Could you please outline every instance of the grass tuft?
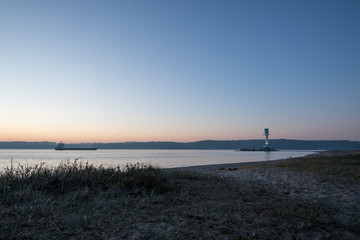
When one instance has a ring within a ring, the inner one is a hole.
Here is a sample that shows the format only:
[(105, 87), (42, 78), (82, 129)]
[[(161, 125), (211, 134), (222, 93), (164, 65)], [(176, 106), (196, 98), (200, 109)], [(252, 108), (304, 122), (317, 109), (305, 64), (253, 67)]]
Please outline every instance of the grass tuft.
[(19, 164), (16, 168), (6, 168), (4, 172), (0, 175), (0, 201), (10, 203), (15, 199), (26, 201), (27, 192), (41, 192), (45, 194), (50, 194), (55, 196), (72, 192), (77, 192), (81, 191), (90, 192), (95, 192), (104, 191), (113, 188), (129, 191), (133, 193), (141, 193), (155, 191), (163, 191), (166, 185), (167, 179), (166, 173), (158, 168), (149, 165), (141, 164), (127, 164), (123, 167), (110, 168), (96, 167), (91, 164), (86, 163), (84, 164), (76, 160), (72, 162), (68, 161), (60, 163), (59, 167), (51, 168), (46, 168), (43, 163), (32, 166), (24, 165)]

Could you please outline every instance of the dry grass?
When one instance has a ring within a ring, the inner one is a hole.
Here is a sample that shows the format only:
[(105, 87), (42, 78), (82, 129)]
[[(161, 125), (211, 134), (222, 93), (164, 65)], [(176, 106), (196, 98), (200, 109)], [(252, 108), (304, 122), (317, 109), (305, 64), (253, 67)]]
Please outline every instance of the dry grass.
[[(357, 182), (360, 181), (360, 154), (349, 154), (351, 155), (329, 156), (318, 156), (295, 158), (282, 161), (279, 161), (268, 164), (262, 165), (263, 166), (281, 168), (285, 168), (293, 170), (311, 173), (316, 174), (324, 180), (338, 181), (342, 183), (352, 183), (353, 181)], [(254, 167), (259, 167), (260, 165), (256, 166)]]
[(96, 168), (91, 165), (76, 162), (63, 164), (54, 169), (48, 169), (41, 165), (33, 167), (19, 167), (15, 169), (9, 169), (0, 175), (0, 239), (206, 239), (309, 239), (319, 237), (339, 239), (356, 239), (360, 234), (360, 220), (350, 215), (345, 223), (333, 217), (341, 213), (341, 209), (337, 209), (324, 203), (312, 203), (282, 195), (272, 189), (267, 189), (252, 182), (238, 183), (233, 181), (187, 171), (164, 170), (139, 164), (135, 165), (128, 165), (123, 168)]

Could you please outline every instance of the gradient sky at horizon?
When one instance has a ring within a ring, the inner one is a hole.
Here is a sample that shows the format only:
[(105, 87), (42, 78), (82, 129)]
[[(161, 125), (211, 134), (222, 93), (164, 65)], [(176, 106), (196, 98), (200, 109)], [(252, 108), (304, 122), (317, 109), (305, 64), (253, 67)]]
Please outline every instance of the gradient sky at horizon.
[(271, 138), (342, 140), (360, 140), (360, 1), (353, 0), (341, 1), (312, 0), (304, 1), (213, 1), (205, 0), (161, 1), (68, 1), (5, 1), (0, 1), (0, 141), (18, 140), (31, 141), (95, 142), (149, 141), (178, 141), (183, 142), (207, 139), (260, 139), (265, 127), (270, 128)]

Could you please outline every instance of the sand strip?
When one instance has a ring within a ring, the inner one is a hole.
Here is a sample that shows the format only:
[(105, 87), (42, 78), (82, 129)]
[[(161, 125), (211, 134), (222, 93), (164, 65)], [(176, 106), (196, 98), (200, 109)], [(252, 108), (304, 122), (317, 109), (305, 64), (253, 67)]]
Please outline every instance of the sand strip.
[[(348, 211), (353, 212), (354, 210), (358, 210), (356, 214), (360, 216), (360, 184), (356, 183), (351, 185), (345, 185), (338, 183), (321, 181), (318, 176), (308, 173), (286, 169), (273, 168), (269, 167), (262, 167), (248, 168), (247, 166), (262, 164), (266, 164), (278, 161), (285, 161), (283, 160), (273, 160), (275, 161), (270, 161), (243, 163), (222, 164), (214, 165), (196, 166), (181, 168), (182, 169), (194, 171), (207, 174), (211, 174), (221, 178), (228, 178), (236, 181), (240, 183), (251, 184), (260, 184), (267, 188), (271, 188), (283, 194), (302, 199), (312, 201), (321, 201), (341, 207), (347, 212)], [(354, 154), (359, 154), (360, 151), (322, 151), (313, 155), (324, 156), (328, 156)]]

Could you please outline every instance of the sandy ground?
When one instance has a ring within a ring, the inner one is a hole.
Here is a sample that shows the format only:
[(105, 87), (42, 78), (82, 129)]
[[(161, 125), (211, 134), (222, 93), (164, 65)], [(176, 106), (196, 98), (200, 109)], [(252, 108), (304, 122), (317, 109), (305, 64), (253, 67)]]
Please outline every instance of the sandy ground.
[[(337, 183), (326, 181), (322, 181), (311, 174), (298, 171), (294, 171), (286, 169), (272, 168), (269, 167), (249, 168), (245, 166), (260, 164), (256, 163), (249, 163), (227, 164), (187, 167), (187, 169), (203, 173), (214, 174), (222, 178), (230, 178), (241, 183), (261, 184), (266, 187), (275, 189), (281, 193), (289, 196), (311, 201), (322, 201), (332, 205), (343, 208), (345, 212), (353, 212), (360, 217), (360, 184), (344, 185)], [(326, 151), (324, 152), (319, 152), (316, 154), (326, 156), (335, 155), (358, 154), (360, 151)], [(337, 216), (342, 218), (347, 216)]]

